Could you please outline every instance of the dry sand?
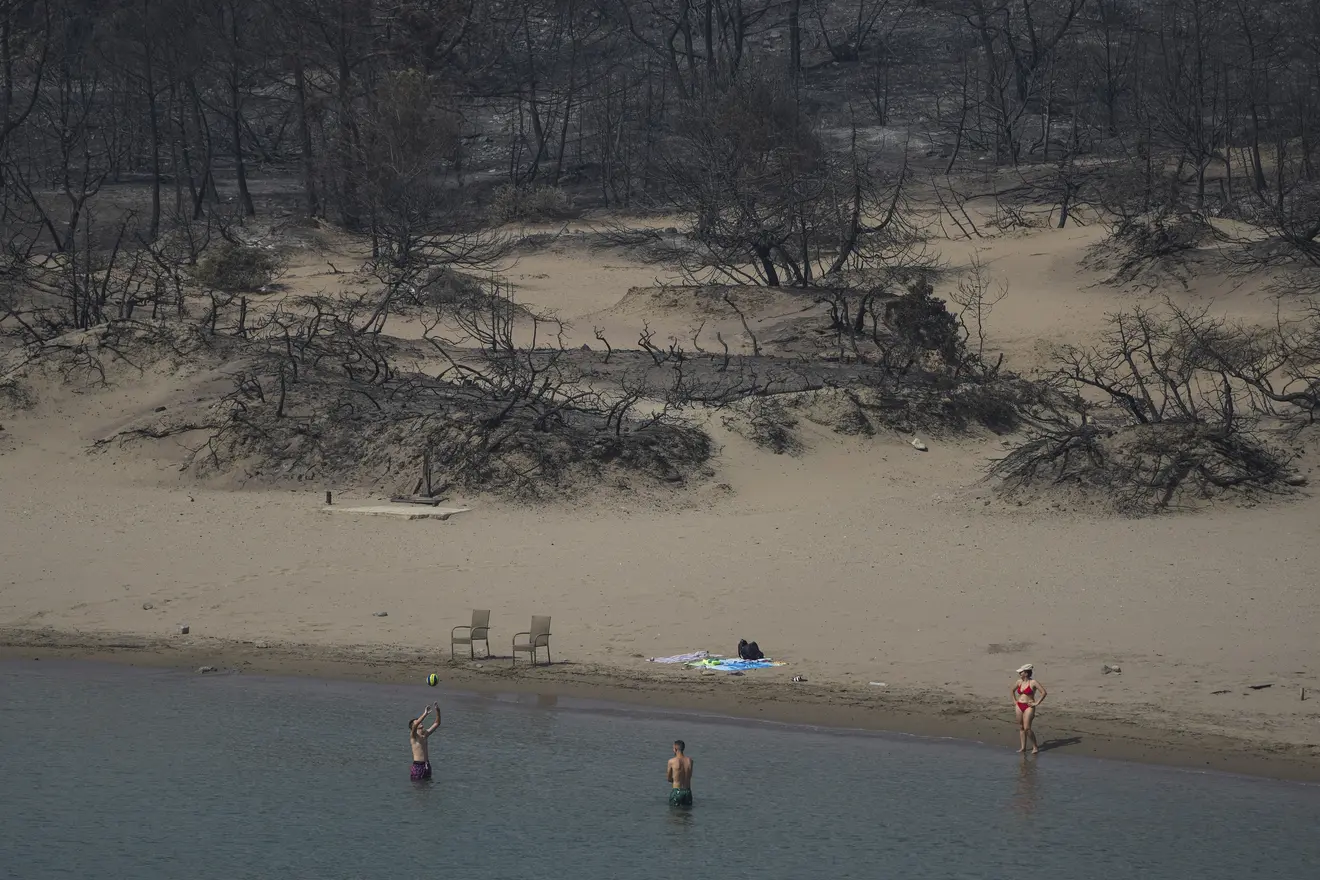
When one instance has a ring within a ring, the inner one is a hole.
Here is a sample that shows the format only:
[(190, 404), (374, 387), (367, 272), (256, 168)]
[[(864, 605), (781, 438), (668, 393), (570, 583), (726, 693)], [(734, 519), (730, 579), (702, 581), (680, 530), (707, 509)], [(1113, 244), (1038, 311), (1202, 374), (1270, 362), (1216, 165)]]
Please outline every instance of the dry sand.
[[(663, 500), (611, 488), (572, 505), (533, 508), (478, 498), (454, 499), (473, 510), (446, 522), (326, 515), (321, 509), (327, 488), (342, 505), (368, 496), (319, 484), (299, 491), (229, 490), (189, 485), (173, 472), (181, 450), (167, 441), (130, 454), (87, 455), (86, 445), (142, 412), (185, 398), (202, 378), (157, 377), (110, 391), (50, 394), (34, 412), (5, 418), (0, 453), (0, 640), (10, 656), (77, 656), (261, 671), (412, 679), (434, 669), (461, 686), (600, 696), (796, 721), (973, 737), (1016, 747), (1009, 694), (1015, 667), (1030, 659), (1050, 694), (1038, 721), (1041, 738), (1067, 750), (1320, 780), (1320, 541), (1320, 500), (1129, 521), (1059, 507), (1006, 509), (977, 483), (984, 460), (1000, 450), (997, 440), (937, 441), (921, 454), (899, 437), (843, 438), (823, 428), (808, 432), (808, 452), (798, 457), (769, 455), (712, 422), (720, 448), (713, 479)], [(989, 324), (990, 342), (1021, 370), (1049, 340), (1082, 341), (1132, 295), (1111, 291), (1076, 265), (1099, 231), (1089, 227), (1003, 237), (986, 244), (983, 256), (1013, 287)], [(592, 320), (657, 273), (619, 257), (564, 247), (523, 258), (515, 269), (525, 299), (583, 323), (572, 332), (588, 342)], [(510, 637), (536, 613), (553, 614), (554, 668), (510, 673), (505, 660), (448, 667), (448, 632), (475, 607), (491, 608), (494, 651), (507, 657)], [(733, 677), (658, 666), (642, 658), (696, 650), (732, 653), (741, 636), (790, 665)], [(1274, 306), (1262, 292), (1214, 281), (1172, 295), (1246, 317), (1268, 317)], [(658, 315), (662, 332), (679, 334), (697, 322)], [(971, 249), (950, 245), (945, 254), (956, 263)]]

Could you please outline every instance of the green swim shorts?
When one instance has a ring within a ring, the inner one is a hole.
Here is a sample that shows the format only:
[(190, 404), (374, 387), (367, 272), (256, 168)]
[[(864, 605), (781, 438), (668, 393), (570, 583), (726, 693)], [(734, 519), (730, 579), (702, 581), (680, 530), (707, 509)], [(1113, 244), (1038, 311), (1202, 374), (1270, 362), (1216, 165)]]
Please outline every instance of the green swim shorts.
[(692, 806), (693, 800), (691, 789), (672, 789), (669, 796), (669, 804), (672, 806), (683, 806), (685, 807)]

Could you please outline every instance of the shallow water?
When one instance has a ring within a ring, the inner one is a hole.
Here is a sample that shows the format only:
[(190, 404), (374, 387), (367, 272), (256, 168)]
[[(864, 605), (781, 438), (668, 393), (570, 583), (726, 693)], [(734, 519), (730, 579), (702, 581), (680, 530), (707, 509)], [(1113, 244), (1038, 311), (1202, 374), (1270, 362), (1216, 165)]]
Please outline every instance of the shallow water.
[[(1167, 878), (1320, 877), (1320, 787), (1108, 762), (1053, 751), (1026, 762), (1007, 750), (947, 741), (817, 731), (576, 704), (447, 693), (439, 689), (171, 672), (43, 662), (0, 665), (0, 876), (36, 880), (84, 875), (109, 878), (390, 877), (536, 877), (606, 880), (622, 877), (755, 878)], [(444, 725), (432, 743), (433, 783), (410, 783), (406, 719), (436, 697), (445, 703)], [(695, 761), (695, 807), (688, 812), (668, 808), (664, 766), (672, 739), (684, 738)]]

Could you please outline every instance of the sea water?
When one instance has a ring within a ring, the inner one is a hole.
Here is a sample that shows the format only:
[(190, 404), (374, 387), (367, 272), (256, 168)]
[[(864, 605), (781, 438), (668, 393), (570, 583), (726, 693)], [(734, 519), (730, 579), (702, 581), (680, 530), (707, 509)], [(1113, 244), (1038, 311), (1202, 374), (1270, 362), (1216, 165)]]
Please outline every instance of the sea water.
[[(1104, 878), (1308, 878), (1320, 877), (1320, 787), (1096, 760), (1054, 750), (1026, 760), (1007, 749), (950, 741), (805, 729), (538, 699), (448, 693), (438, 688), (187, 673), (82, 664), (28, 662), (0, 664), (0, 877), (28, 880), (77, 877), (191, 880), (254, 878), (693, 878)], [(410, 782), (407, 721), (435, 698), (443, 701), (443, 727), (431, 740), (432, 782)], [(695, 808), (675, 811), (666, 803), (665, 763), (679, 737), (695, 762)]]

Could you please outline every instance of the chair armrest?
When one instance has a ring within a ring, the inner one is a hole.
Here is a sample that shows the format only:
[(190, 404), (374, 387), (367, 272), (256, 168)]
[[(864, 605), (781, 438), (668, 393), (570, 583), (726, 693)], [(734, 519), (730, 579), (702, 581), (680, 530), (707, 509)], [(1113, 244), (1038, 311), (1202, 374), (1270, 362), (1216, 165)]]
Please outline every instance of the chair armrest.
[(520, 633), (515, 633), (512, 639), (512, 643), (516, 644), (519, 636), (526, 635), (530, 638), (531, 632), (518, 632)]
[(537, 646), (547, 646), (551, 635), (548, 631), (544, 633), (538, 633), (535, 637), (533, 644)]
[(451, 639), (455, 636), (459, 630), (471, 630), (471, 626), (455, 626), (451, 631)]

